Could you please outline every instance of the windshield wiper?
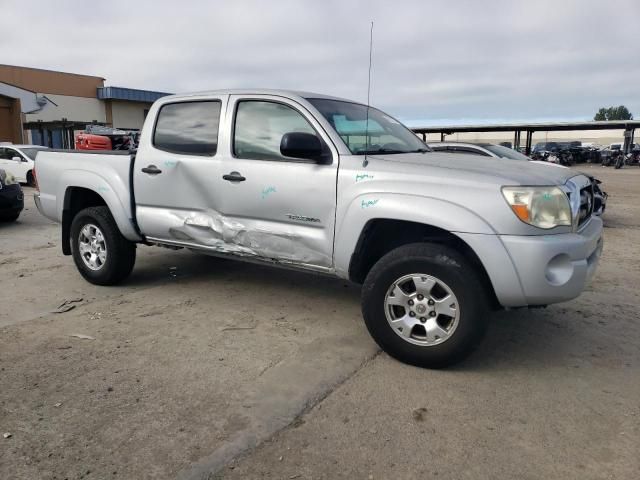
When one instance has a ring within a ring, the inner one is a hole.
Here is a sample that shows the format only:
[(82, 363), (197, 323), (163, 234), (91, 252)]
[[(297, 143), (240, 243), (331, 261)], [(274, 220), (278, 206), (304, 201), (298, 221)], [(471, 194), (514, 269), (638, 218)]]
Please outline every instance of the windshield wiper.
[(397, 154), (418, 153), (426, 153), (431, 151), (431, 150), (423, 148), (412, 150), (402, 150), (392, 149), (378, 148), (380, 149), (375, 149), (357, 152), (355, 155), (363, 155), (386, 154)]
[(430, 149), (424, 148), (417, 148), (419, 149), (409, 151), (406, 153), (426, 153), (431, 151)]
[(394, 154), (413, 153), (410, 151), (398, 150), (394, 149), (390, 149), (378, 148), (380, 149), (370, 150), (365, 150), (355, 153), (355, 155), (364, 155), (385, 154)]

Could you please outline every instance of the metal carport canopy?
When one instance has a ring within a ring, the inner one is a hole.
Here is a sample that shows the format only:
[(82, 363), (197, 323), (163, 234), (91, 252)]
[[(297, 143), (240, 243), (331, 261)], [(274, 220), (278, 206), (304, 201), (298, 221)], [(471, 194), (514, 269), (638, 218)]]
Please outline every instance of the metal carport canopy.
[(445, 126), (423, 127), (415, 127), (411, 128), (416, 134), (441, 133), (450, 134), (454, 133), (471, 132), (493, 132), (516, 131), (560, 131), (583, 130), (632, 130), (636, 128), (640, 128), (640, 120), (618, 120), (614, 121), (597, 121), (575, 122), (543, 123), (493, 124), (495, 125), (467, 125)]
[(521, 131), (526, 132), (525, 146), (527, 155), (531, 153), (532, 136), (534, 132), (547, 131), (611, 130), (625, 130), (624, 152), (628, 152), (634, 140), (635, 129), (640, 127), (640, 120), (614, 120), (612, 121), (559, 122), (553, 123), (527, 123), (483, 125), (466, 125), (431, 127), (415, 127), (411, 130), (418, 135), (422, 135), (422, 140), (426, 141), (426, 134), (433, 133), (439, 133), (442, 141), (444, 141), (444, 137), (454, 133), (477, 132), (514, 132), (514, 148), (520, 147)]

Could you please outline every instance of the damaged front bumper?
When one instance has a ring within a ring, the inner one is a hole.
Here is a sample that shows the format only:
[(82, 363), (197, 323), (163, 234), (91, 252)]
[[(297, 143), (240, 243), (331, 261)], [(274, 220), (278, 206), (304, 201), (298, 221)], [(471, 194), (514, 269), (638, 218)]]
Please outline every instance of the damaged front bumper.
[(502, 235), (501, 239), (511, 258), (519, 277), (525, 300), (528, 305), (545, 305), (570, 300), (580, 295), (595, 273), (603, 248), (603, 221), (595, 215), (582, 230), (576, 233), (535, 236), (516, 236)]

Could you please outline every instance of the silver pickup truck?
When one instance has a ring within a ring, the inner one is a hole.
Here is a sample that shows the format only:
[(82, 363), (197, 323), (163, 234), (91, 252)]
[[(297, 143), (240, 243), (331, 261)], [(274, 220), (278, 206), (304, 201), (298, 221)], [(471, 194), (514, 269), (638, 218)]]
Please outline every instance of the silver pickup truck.
[(109, 285), (123, 281), (133, 269), (137, 244), (182, 247), (206, 253), (324, 273), (362, 284), (362, 311), (368, 331), (385, 351), (404, 362), (425, 367), (441, 367), (458, 361), (474, 349), (486, 329), (488, 312), (494, 308), (538, 306), (577, 298), (594, 272), (603, 247), (601, 219), (593, 215), (593, 187), (588, 178), (571, 170), (485, 158), (479, 159), (434, 152), (399, 122), (383, 112), (355, 102), (317, 94), (266, 90), (230, 90), (164, 97), (151, 106), (136, 153), (41, 151), (36, 159), (37, 205), (42, 214), (62, 224), (62, 252), (72, 256), (81, 275), (94, 284)]

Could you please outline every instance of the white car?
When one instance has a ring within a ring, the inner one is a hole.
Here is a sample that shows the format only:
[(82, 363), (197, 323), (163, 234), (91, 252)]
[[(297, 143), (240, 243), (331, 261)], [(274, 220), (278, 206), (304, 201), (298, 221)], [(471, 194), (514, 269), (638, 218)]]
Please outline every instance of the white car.
[(44, 146), (32, 145), (0, 144), (0, 168), (13, 175), (18, 182), (27, 184), (32, 187), (35, 183), (33, 175), (34, 162), (37, 152), (49, 148)]

